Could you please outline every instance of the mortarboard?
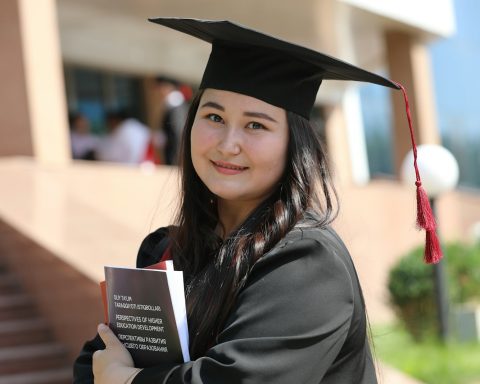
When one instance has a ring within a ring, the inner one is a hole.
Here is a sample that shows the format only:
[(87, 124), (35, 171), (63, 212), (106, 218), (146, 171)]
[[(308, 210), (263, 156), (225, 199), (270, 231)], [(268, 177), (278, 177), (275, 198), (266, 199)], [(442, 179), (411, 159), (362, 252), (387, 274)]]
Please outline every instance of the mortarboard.
[(190, 35), (212, 44), (212, 50), (200, 85), (200, 89), (211, 88), (231, 91), (251, 96), (298, 114), (308, 119), (321, 83), (323, 79), (351, 80), (369, 82), (393, 88), (400, 89), (397, 84), (385, 78), (324, 54), (227, 21), (221, 21), (175, 18), (151, 18), (150, 21)]
[(308, 119), (322, 80), (352, 80), (377, 84), (402, 91), (404, 96), (414, 156), (414, 165), (416, 173), (417, 199), (417, 225), (427, 232), (425, 259), (428, 263), (440, 261), (441, 251), (436, 233), (436, 225), (426, 192), (422, 187), (416, 160), (416, 148), (407, 96), (404, 87), (400, 84), (327, 55), (274, 37), (225, 20), (220, 21), (185, 18), (167, 18), (161, 17), (148, 20), (203, 40), (212, 45), (211, 53), (200, 84), (200, 89), (210, 88), (235, 92), (253, 97), (295, 113)]

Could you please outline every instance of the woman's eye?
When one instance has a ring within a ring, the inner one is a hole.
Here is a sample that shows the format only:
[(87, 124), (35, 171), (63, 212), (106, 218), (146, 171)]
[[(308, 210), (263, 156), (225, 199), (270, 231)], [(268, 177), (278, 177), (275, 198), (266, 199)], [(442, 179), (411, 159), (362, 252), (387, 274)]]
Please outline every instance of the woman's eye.
[(257, 122), (251, 122), (246, 126), (249, 128), (254, 130), (265, 129), (265, 126)]
[(219, 115), (215, 114), (209, 114), (208, 113), (207, 118), (210, 120), (214, 122), (215, 122), (219, 123), (223, 121), (223, 120)]

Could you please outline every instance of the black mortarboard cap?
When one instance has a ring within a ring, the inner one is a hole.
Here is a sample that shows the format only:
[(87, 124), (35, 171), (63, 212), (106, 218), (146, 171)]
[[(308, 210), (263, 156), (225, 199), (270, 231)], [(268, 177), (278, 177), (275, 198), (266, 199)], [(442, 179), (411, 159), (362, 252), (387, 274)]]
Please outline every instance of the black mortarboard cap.
[(402, 85), (337, 59), (313, 50), (294, 44), (279, 39), (228, 21), (219, 21), (184, 18), (161, 18), (148, 19), (153, 22), (190, 35), (212, 44), (212, 50), (199, 89), (210, 88), (231, 91), (254, 97), (302, 116), (308, 119), (319, 87), (323, 79), (348, 80), (367, 82), (402, 90), (404, 96), (414, 155), (414, 167), (416, 172), (417, 200), (417, 225), (426, 231), (425, 261), (430, 262), (438, 262), (442, 255), (436, 232), (436, 224), (426, 192), (423, 188), (416, 160), (416, 147), (406, 91)]
[(219, 21), (177, 18), (152, 18), (151, 21), (193, 36), (212, 44), (212, 50), (200, 85), (201, 89), (209, 88), (232, 91), (254, 97), (303, 116), (308, 119), (315, 100), (318, 89), (323, 79), (351, 80), (369, 82), (398, 89), (398, 85), (385, 78), (324, 54), (253, 30), (228, 21)]

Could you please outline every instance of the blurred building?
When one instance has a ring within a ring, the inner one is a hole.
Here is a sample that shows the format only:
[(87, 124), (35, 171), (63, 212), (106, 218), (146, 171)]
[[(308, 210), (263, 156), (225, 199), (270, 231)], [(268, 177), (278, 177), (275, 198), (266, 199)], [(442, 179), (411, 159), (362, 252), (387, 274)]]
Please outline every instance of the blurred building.
[[(232, 20), (343, 59), (366, 69), (383, 74), (403, 84), (408, 91), (418, 143), (440, 143), (428, 44), (450, 36), (456, 31), (452, 0), (423, 1), (365, 0), (236, 1), (120, 0), (5, 0), (0, 3), (0, 75), (2, 86), (0, 90), (0, 215), (5, 256), (35, 294), (41, 312), (47, 316), (57, 337), (67, 345), (70, 360), (77, 352), (81, 341), (92, 335), (96, 323), (102, 319), (96, 282), (102, 279), (104, 264), (133, 265), (140, 241), (152, 228), (171, 222), (177, 188), (175, 167), (159, 167), (155, 170), (71, 161), (67, 119), (68, 109), (82, 109), (100, 128), (103, 107), (128, 106), (152, 128), (158, 124), (159, 106), (151, 87), (156, 75), (164, 74), (194, 85), (198, 83), (209, 54), (209, 45), (145, 21), (150, 16), (179, 16)], [(341, 214), (336, 225), (352, 251), (364, 288), (371, 320), (379, 322), (391, 319), (385, 284), (389, 268), (402, 254), (423, 242), (423, 235), (416, 232), (414, 226), (415, 205), (413, 189), (402, 185), (397, 179), (401, 161), (411, 146), (402, 93), (384, 90), (379, 103), (366, 103), (363, 85), (349, 82), (327, 81), (320, 88), (315, 116), (323, 129), (341, 198)], [(442, 234), (447, 238), (465, 238), (470, 228), (480, 217), (479, 195), (457, 191), (441, 198), (439, 209)], [(392, 141), (391, 165), (394, 177), (372, 178), (365, 129), (367, 108), (370, 117), (380, 115), (382, 106), (388, 106)], [(23, 265), (40, 261), (49, 262), (52, 277), (47, 284), (36, 276), (33, 269), (24, 270)], [(57, 292), (63, 295), (62, 308), (53, 299)], [(42, 286), (49, 289), (49, 301), (37, 288)], [(65, 321), (76, 328), (67, 335)], [(70, 297), (64, 292), (67, 285), (72, 292)]]

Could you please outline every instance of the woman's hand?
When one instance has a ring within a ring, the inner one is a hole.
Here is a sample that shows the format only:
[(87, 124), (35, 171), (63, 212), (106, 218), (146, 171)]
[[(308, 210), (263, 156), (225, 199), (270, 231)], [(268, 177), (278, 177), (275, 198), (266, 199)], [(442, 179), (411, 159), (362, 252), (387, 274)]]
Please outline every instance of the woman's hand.
[(107, 325), (101, 324), (98, 327), (98, 332), (106, 347), (105, 349), (96, 351), (93, 355), (93, 371), (95, 384), (112, 384), (110, 383), (126, 384), (131, 383), (133, 379), (140, 370), (134, 367), (133, 359), (128, 351)]

